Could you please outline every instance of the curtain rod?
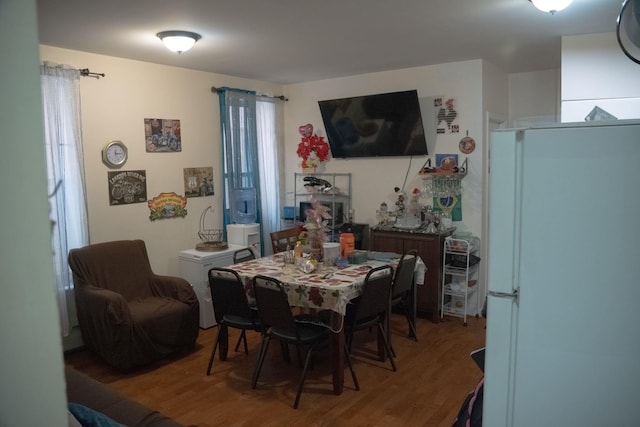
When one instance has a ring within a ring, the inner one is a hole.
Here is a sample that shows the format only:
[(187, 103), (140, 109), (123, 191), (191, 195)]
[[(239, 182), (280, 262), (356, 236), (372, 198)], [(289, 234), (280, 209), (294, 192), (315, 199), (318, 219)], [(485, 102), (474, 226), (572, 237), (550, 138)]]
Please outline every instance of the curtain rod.
[(101, 77), (105, 77), (105, 74), (103, 73), (96, 73), (92, 72), (87, 68), (83, 68), (85, 69), (79, 69), (80, 75), (83, 76), (93, 77), (97, 79), (98, 79)]
[[(288, 97), (287, 99), (284, 95), (276, 96), (261, 94), (256, 94), (259, 96), (267, 97), (276, 99), (280, 99), (282, 101), (288, 101)], [(214, 86), (211, 87), (211, 92), (214, 93), (219, 93), (225, 91), (222, 89), (220, 89)]]

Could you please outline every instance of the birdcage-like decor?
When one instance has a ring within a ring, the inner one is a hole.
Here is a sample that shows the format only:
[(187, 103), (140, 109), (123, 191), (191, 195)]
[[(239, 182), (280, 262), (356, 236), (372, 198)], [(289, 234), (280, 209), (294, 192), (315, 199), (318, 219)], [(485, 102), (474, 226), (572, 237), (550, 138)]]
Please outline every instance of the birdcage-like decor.
[(205, 225), (205, 217), (209, 211), (213, 212), (212, 206), (209, 206), (202, 211), (200, 218), (200, 226), (198, 235), (202, 242), (196, 245), (196, 250), (207, 251), (216, 251), (223, 250), (228, 248), (228, 243), (223, 240), (224, 234), (222, 229), (207, 229)]

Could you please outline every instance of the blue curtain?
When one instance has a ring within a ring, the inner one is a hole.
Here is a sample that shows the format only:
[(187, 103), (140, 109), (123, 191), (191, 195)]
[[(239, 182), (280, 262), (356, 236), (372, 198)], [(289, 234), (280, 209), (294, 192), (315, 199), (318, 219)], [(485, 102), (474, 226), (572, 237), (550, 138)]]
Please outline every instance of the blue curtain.
[(233, 190), (250, 188), (256, 191), (256, 222), (261, 224), (261, 200), (256, 120), (256, 96), (255, 92), (224, 87), (218, 89), (222, 138), (223, 202), (223, 228), (226, 237), (226, 225), (232, 222), (231, 213), (231, 199), (233, 195)]

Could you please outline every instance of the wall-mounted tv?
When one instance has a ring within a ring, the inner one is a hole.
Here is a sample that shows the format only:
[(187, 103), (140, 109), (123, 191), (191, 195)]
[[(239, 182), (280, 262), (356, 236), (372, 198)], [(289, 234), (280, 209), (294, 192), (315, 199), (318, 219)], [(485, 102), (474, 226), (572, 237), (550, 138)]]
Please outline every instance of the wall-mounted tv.
[(427, 146), (419, 102), (416, 90), (406, 91), (318, 101), (328, 141), (331, 149), (332, 157), (337, 158), (395, 156), (427, 155)]

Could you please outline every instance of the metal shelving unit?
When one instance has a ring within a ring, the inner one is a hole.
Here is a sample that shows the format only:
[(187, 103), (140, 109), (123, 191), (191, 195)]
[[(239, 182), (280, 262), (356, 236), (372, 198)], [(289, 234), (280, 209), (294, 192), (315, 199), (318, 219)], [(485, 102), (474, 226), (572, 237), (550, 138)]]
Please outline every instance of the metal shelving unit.
[(312, 176), (327, 181), (332, 186), (328, 191), (324, 191), (313, 193), (321, 203), (325, 204), (330, 207), (331, 211), (334, 216), (329, 227), (331, 232), (329, 237), (331, 241), (335, 241), (339, 235), (339, 226), (344, 223), (349, 222), (349, 217), (351, 210), (351, 173), (294, 173), (294, 206), (296, 210), (296, 222), (301, 224), (300, 202), (309, 202), (312, 195), (305, 186), (304, 177)]
[(462, 318), (465, 326), (467, 325), (467, 316), (471, 314), (478, 316), (478, 272), (480, 259), (477, 254), (480, 246), (480, 241), (477, 237), (459, 238), (446, 237), (444, 245), (442, 290), (441, 295), (441, 320), (446, 315)]

